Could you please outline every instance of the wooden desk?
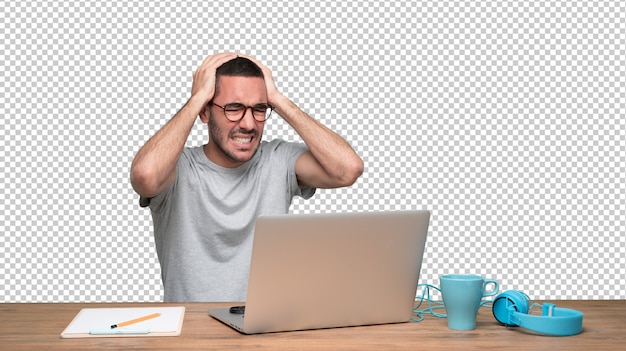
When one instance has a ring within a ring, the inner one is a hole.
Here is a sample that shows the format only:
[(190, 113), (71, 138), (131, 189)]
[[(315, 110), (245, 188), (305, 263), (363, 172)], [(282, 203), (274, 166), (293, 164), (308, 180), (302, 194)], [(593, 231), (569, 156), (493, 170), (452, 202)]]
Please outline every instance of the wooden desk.
[(242, 335), (208, 316), (208, 308), (228, 306), (233, 304), (215, 303), (162, 304), (159, 305), (184, 305), (186, 309), (182, 335), (177, 337), (90, 338), (84, 339), (61, 339), (59, 335), (83, 307), (126, 307), (151, 306), (155, 304), (86, 304), (82, 303), (68, 304), (0, 304), (0, 350), (86, 350), (99, 349), (169, 350), (198, 349), (208, 350), (251, 349), (292, 350), (296, 349), (317, 350), (393, 350), (397, 349), (430, 350), (442, 349), (451, 350), (493, 349), (504, 350), (626, 350), (626, 300), (613, 301), (556, 301), (557, 306), (580, 310), (584, 313), (583, 334), (566, 337), (553, 337), (536, 335), (519, 328), (505, 328), (496, 323), (489, 309), (481, 308), (477, 321), (477, 328), (472, 331), (453, 331), (447, 328), (447, 320), (428, 316), (423, 322), (267, 334), (257, 335)]

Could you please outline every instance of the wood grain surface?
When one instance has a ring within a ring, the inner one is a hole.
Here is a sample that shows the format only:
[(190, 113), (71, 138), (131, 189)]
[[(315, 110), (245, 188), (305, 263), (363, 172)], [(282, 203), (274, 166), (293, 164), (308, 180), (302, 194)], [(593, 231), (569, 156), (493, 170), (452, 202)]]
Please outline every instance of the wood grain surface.
[[(626, 350), (626, 300), (575, 301), (552, 301), (559, 307), (572, 308), (584, 312), (583, 333), (575, 336), (557, 337), (538, 335), (520, 328), (508, 328), (499, 325), (492, 316), (490, 309), (481, 308), (477, 320), (477, 329), (470, 331), (455, 331), (448, 329), (446, 320), (427, 315), (422, 322), (276, 333), (256, 335), (242, 335), (207, 315), (208, 308), (231, 306), (237, 303), (187, 303), (183, 304), (135, 303), (96, 304), (92, 303), (0, 303), (0, 350), (99, 350), (103, 349), (164, 350), (184, 350), (188, 349), (219, 350), (244, 349), (269, 350), (453, 350), (496, 349), (500, 351), (511, 350)], [(177, 337), (145, 337), (61, 339), (59, 335), (82, 308), (156, 306), (186, 306), (186, 311), (182, 334)]]

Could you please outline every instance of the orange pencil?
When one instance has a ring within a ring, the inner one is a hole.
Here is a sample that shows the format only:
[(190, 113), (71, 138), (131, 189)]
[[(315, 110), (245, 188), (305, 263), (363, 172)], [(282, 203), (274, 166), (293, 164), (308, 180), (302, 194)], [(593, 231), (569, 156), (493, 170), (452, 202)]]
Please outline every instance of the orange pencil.
[(114, 328), (122, 327), (133, 324), (137, 323), (154, 318), (158, 317), (162, 314), (158, 313), (153, 313), (155, 314), (152, 314), (134, 319), (116, 324), (112, 325), (111, 324), (111, 329), (116, 329)]

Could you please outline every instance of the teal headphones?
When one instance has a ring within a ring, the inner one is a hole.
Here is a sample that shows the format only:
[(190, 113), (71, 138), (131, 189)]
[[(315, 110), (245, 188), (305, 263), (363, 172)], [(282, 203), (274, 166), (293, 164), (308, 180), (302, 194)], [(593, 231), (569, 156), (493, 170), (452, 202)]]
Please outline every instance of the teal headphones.
[[(582, 327), (583, 313), (576, 310), (564, 308), (557, 308), (553, 303), (535, 304), (529, 307), (529, 302), (530, 298), (522, 292), (513, 290), (499, 294), (493, 301), (492, 306), (492, 311), (496, 320), (503, 325), (508, 326), (518, 326), (542, 334), (558, 336), (566, 336), (578, 334), (582, 331)], [(529, 315), (529, 309), (536, 305), (542, 307), (542, 315)]]

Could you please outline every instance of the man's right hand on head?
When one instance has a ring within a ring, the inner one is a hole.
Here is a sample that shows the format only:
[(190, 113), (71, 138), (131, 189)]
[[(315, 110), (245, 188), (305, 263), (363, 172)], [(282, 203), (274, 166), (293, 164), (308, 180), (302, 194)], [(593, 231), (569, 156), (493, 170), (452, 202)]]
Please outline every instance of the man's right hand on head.
[(215, 93), (216, 79), (216, 70), (223, 64), (237, 57), (237, 53), (226, 52), (228, 53), (220, 53), (208, 56), (193, 74), (193, 81), (191, 95), (202, 97), (205, 101), (207, 103), (212, 100)]

